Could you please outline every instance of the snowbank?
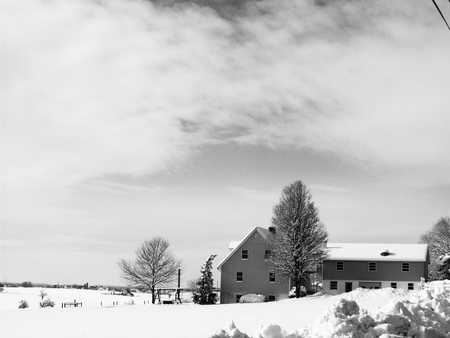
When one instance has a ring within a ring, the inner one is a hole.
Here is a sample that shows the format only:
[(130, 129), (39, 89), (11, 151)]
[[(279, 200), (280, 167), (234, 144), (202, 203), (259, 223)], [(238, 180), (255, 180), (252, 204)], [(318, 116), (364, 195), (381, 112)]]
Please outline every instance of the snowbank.
[(239, 302), (242, 303), (261, 303), (265, 301), (265, 296), (260, 294), (246, 294), (241, 297)]
[[(360, 307), (357, 300), (365, 298), (371, 293), (377, 293), (377, 291), (359, 289), (344, 295), (324, 314), (308, 328), (295, 332), (288, 333), (278, 325), (269, 325), (262, 329), (254, 338), (317, 338), (340, 337), (367, 338), (404, 336), (422, 338), (443, 338), (450, 337), (450, 292), (442, 288), (429, 287), (417, 292), (409, 292), (401, 290), (386, 289), (379, 292), (392, 293), (393, 301), (377, 311), (370, 313)], [(252, 337), (242, 332), (233, 324), (229, 330), (223, 330), (210, 338), (250, 338)]]

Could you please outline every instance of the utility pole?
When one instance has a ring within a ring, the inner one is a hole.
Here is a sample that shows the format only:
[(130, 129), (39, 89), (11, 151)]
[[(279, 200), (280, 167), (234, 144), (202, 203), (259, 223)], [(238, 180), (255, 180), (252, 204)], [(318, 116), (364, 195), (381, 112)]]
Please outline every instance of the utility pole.
[(181, 284), (181, 269), (178, 269), (178, 283), (177, 288), (176, 297), (179, 303), (181, 304), (181, 299), (180, 295), (181, 291), (180, 292)]

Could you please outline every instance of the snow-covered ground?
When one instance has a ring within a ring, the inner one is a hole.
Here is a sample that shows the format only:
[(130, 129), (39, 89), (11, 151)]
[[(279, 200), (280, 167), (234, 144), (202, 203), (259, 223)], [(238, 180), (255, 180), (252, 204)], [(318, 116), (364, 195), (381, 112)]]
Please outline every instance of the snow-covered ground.
[[(319, 337), (329, 337), (336, 336), (337, 332), (345, 333), (342, 337), (352, 337), (352, 332), (372, 329), (372, 337), (379, 335), (383, 329), (390, 330), (396, 325), (412, 327), (411, 322), (418, 323), (424, 328), (417, 327), (417, 332), (425, 332), (425, 326), (432, 327), (441, 332), (441, 336), (437, 335), (432, 337), (450, 337), (450, 292), (437, 288), (430, 291), (409, 291), (387, 289), (377, 290), (365, 290), (359, 289), (343, 295), (319, 295), (270, 303), (238, 304), (203, 306), (192, 304), (170, 305), (144, 305), (144, 301), (150, 300), (150, 294), (138, 294), (134, 297), (109, 295), (102, 291), (59, 289), (47, 289), (48, 296), (56, 303), (55, 308), (38, 308), (40, 288), (6, 288), (0, 295), (0, 337), (17, 338), (41, 337), (50, 338), (128, 338), (139, 337), (162, 338), (209, 338), (222, 329), (226, 329), (217, 337), (248, 337), (238, 332), (242, 332), (251, 337), (276, 338), (312, 336)], [(74, 301), (83, 301), (83, 308), (60, 308), (61, 301)], [(26, 299), (31, 308), (21, 310), (17, 308), (20, 299)], [(229, 328), (232, 321), (239, 330)], [(113, 301), (120, 304), (112, 308)], [(295, 332), (303, 335), (286, 335)], [(268, 326), (273, 323), (280, 326)]]
[(30, 288), (16, 287), (12, 288), (6, 287), (4, 291), (0, 293), (0, 313), (3, 313), (3, 310), (10, 310), (17, 309), (20, 300), (26, 300), (30, 309), (38, 309), (41, 301), (40, 293), (42, 289), (48, 295), (45, 297), (55, 302), (55, 307), (61, 307), (61, 303), (66, 302), (82, 302), (84, 308), (92, 308), (113, 306), (117, 301), (119, 305), (129, 304), (132, 302), (138, 302), (151, 301), (151, 294), (137, 293), (135, 297), (128, 296), (114, 295), (109, 291), (73, 289), (39, 288)]

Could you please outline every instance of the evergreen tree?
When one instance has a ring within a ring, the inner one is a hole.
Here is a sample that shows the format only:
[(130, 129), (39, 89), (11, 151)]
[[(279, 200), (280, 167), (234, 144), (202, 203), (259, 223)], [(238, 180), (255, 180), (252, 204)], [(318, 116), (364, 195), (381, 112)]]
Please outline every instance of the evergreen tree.
[(196, 289), (193, 297), (193, 301), (198, 304), (214, 304), (216, 301), (216, 295), (213, 291), (213, 283), (212, 264), (214, 259), (217, 255), (211, 255), (201, 269), (201, 276), (198, 280), (196, 284)]
[(276, 227), (276, 236), (273, 245), (273, 255), (271, 260), (277, 270), (290, 278), (295, 286), (296, 292), (296, 297), (300, 297), (301, 285), (305, 285), (309, 279), (309, 274), (315, 271), (318, 265), (326, 255), (326, 251), (327, 233), (324, 227), (320, 222), (317, 210), (312, 200), (312, 196), (306, 186), (300, 181), (296, 181), (283, 189), (282, 195), (280, 201), (274, 208), (274, 214), (272, 220), (273, 225)]

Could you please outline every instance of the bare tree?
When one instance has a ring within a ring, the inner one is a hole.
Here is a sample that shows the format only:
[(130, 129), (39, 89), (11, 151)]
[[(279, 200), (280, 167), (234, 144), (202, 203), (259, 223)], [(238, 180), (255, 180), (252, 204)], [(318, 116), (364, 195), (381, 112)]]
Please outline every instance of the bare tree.
[(309, 274), (315, 271), (319, 263), (326, 255), (326, 243), (328, 235), (324, 227), (320, 222), (317, 209), (312, 201), (312, 197), (309, 191), (301, 181), (296, 181), (283, 189), (282, 195), (280, 201), (274, 208), (274, 214), (272, 220), (273, 225), (276, 227), (276, 236), (273, 245), (273, 255), (271, 260), (277, 270), (283, 274), (288, 276), (294, 283), (296, 290), (296, 298), (300, 297), (300, 293), (301, 285), (304, 285), (309, 278)]
[(169, 242), (163, 238), (157, 237), (149, 241), (145, 241), (136, 253), (136, 259), (133, 261), (120, 260), (119, 264), (124, 278), (134, 286), (140, 288), (151, 290), (152, 296), (152, 303), (155, 303), (156, 297), (156, 291), (157, 287), (164, 286), (173, 282), (176, 280), (178, 270), (181, 264), (179, 260), (175, 259), (169, 250)]
[(421, 242), (428, 244), (430, 252), (430, 268), (429, 275), (430, 279), (434, 280), (439, 279), (444, 279), (448, 276), (439, 260), (446, 255), (450, 254), (450, 217), (443, 217), (433, 226), (431, 230), (424, 234), (421, 238)]

